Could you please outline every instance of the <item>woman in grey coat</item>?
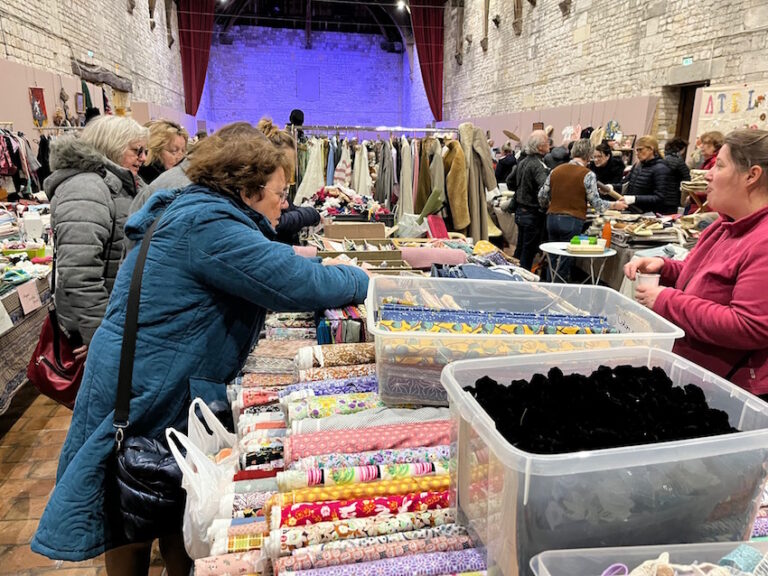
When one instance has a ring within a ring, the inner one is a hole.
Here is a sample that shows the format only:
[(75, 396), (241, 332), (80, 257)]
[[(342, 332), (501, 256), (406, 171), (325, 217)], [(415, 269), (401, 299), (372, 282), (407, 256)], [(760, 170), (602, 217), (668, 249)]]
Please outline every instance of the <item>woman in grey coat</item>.
[(148, 130), (128, 117), (104, 116), (89, 123), (78, 138), (62, 138), (51, 145), (50, 162), (53, 173), (44, 181), (44, 189), (51, 202), (55, 257), (55, 288), (54, 300), (59, 322), (68, 335), (77, 355), (84, 356), (91, 339), (102, 320), (123, 253), (124, 225), (130, 205), (138, 190), (138, 172), (146, 156)]

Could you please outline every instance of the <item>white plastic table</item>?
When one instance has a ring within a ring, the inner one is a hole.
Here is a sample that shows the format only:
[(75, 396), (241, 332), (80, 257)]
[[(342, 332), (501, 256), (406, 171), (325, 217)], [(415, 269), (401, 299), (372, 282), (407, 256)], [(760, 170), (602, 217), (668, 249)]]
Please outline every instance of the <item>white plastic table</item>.
[[(616, 249), (608, 248), (602, 253), (570, 253), (567, 249), (569, 242), (546, 242), (539, 246), (546, 256), (548, 265), (554, 281), (558, 279), (566, 284), (566, 280), (556, 272), (562, 257), (570, 257), (580, 259), (584, 258), (589, 259), (590, 270), (589, 275), (585, 282), (591, 281), (593, 285), (598, 285), (608, 257), (609, 258), (617, 254)], [(600, 259), (600, 266), (596, 276), (594, 273), (594, 260)], [(552, 266), (552, 256), (557, 256), (557, 268)]]

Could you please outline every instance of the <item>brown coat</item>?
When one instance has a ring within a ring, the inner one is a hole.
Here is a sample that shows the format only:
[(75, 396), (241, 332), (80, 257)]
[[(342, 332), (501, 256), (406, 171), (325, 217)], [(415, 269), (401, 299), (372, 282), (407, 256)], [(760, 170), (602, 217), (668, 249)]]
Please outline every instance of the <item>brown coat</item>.
[(453, 140), (447, 143), (449, 150), (443, 160), (446, 177), (446, 186), (448, 201), (451, 212), (454, 230), (462, 231), (468, 227), (470, 223), (468, 199), (467, 167), (463, 149), (458, 141)]

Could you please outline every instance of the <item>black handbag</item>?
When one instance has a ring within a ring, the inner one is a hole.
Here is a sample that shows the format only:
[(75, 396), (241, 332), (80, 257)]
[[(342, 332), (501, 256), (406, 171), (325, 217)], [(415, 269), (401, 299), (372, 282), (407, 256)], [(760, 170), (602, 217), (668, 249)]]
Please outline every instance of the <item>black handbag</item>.
[(113, 470), (116, 477), (116, 497), (119, 502), (111, 502), (113, 506), (119, 505), (121, 519), (120, 528), (129, 542), (146, 542), (162, 536), (181, 532), (186, 495), (181, 486), (182, 473), (173, 456), (165, 444), (157, 439), (137, 436), (126, 437), (126, 430), (130, 424), (130, 399), (135, 355), (141, 285), (146, 258), (151, 238), (158, 222), (159, 216), (152, 224), (144, 236), (133, 272), (127, 304), (113, 425), (116, 430), (116, 448)]

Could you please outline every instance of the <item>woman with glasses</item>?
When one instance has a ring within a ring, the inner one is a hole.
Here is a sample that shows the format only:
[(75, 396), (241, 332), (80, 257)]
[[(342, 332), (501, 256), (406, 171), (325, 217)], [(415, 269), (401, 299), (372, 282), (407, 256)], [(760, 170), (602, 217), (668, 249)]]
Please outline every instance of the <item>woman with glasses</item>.
[(665, 214), (676, 214), (680, 201), (679, 193), (675, 188), (670, 169), (664, 161), (659, 151), (658, 142), (655, 137), (646, 135), (638, 139), (635, 148), (637, 160), (630, 173), (628, 188), (623, 200), (630, 206), (634, 205), (641, 213), (650, 212)]
[[(257, 131), (253, 135), (226, 139), (213, 135), (198, 143), (186, 172), (193, 184), (181, 190), (159, 190), (129, 220), (125, 228), (132, 241), (140, 242), (158, 216), (144, 267), (127, 435), (163, 439), (166, 427), (186, 429), (190, 400), (200, 396), (206, 403), (226, 399), (226, 384), (238, 374), (264, 325), (266, 311), (315, 311), (364, 301), (368, 287), (368, 274), (363, 269), (345, 265), (324, 265), (296, 255), (290, 246), (273, 241), (294, 160)], [(81, 561), (104, 553), (109, 576), (147, 574), (152, 542), (131, 540), (124, 530), (136, 511), (122, 508), (118, 499), (104, 495), (117, 479), (108, 463), (115, 450), (115, 432), (112, 424), (128, 295), (139, 249), (130, 250), (118, 277), (105, 318), (93, 339), (69, 434), (62, 449), (55, 488), (47, 504), (32, 545), (33, 550), (54, 559)], [(179, 516), (178, 530), (156, 534), (169, 576), (188, 575), (192, 564), (185, 552)]]
[(103, 318), (123, 253), (124, 234), (123, 227), (132, 201), (139, 189), (138, 173), (146, 156), (148, 130), (129, 118), (114, 116), (103, 116), (90, 121), (78, 138), (68, 137), (59, 139), (51, 144), (50, 163), (53, 172), (44, 182), (45, 191), (51, 201), (51, 225), (53, 230), (56, 272), (54, 301), (59, 322), (68, 335), (77, 355), (82, 357)]
[(633, 281), (637, 272), (661, 274), (659, 287), (639, 286), (635, 288), (638, 301), (679, 326), (685, 331), (685, 337), (675, 343), (673, 351), (729, 380), (756, 395), (768, 398), (768, 300), (765, 296), (766, 272), (768, 268), (768, 130), (739, 130), (727, 134), (714, 166), (706, 175), (708, 204), (720, 217), (703, 231), (697, 244), (684, 261), (645, 257), (625, 265), (625, 275)]
[(149, 123), (149, 146), (145, 163), (138, 173), (146, 184), (152, 183), (159, 175), (180, 163), (185, 156), (189, 137), (188, 132), (177, 123), (166, 120), (158, 120)]

